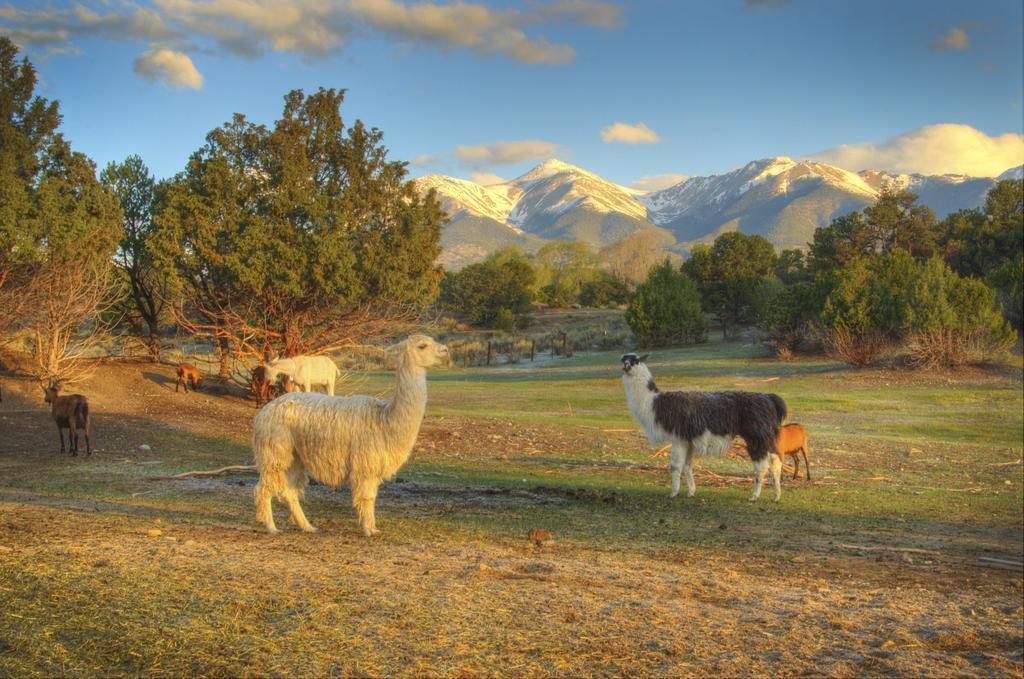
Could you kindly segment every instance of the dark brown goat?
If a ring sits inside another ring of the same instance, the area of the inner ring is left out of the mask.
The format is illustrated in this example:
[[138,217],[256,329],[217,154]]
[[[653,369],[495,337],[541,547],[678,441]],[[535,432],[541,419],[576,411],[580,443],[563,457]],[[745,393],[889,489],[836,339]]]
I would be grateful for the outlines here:
[[51,414],[57,426],[60,439],[60,453],[65,453],[63,429],[69,429],[68,444],[72,455],[77,457],[78,449],[78,430],[84,431],[87,450],[87,455],[91,455],[90,433],[90,418],[88,401],[85,396],[78,394],[59,396],[58,393],[62,385],[58,382],[53,382],[47,387],[43,387],[44,395],[44,401],[51,404]]
[[269,377],[269,371],[266,366],[260,365],[252,371],[251,388],[256,400],[256,406],[259,407],[263,404],[267,403],[271,399],[272,387]]
[[202,382],[202,376],[198,368],[193,365],[185,363],[181,363],[176,368],[176,375],[177,377],[175,391],[178,392],[179,385],[184,387],[185,392],[189,393],[189,383],[195,391]]

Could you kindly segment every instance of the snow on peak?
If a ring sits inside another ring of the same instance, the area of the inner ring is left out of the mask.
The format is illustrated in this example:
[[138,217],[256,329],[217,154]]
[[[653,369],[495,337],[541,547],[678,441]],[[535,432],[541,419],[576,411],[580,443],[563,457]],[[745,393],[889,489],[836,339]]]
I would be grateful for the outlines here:
[[515,202],[507,184],[501,184],[493,186],[482,186],[475,182],[442,175],[429,175],[415,180],[417,187],[422,191],[435,189],[445,211],[453,216],[459,212],[464,211],[488,217],[500,222],[505,222]]
[[1017,179],[1016,180],[1024,179],[1024,164],[1016,167],[1008,169],[996,178],[998,180]]

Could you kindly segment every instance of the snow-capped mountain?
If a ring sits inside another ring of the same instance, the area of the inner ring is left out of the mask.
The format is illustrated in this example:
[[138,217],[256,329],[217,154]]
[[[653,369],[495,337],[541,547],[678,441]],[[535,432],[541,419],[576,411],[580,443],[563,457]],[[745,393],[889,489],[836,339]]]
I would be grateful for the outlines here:
[[[514,243],[531,251],[549,239],[576,239],[598,247],[619,241],[635,232],[649,229],[672,235],[681,251],[699,242],[710,242],[721,233],[733,230],[764,235],[779,248],[804,247],[817,227],[826,226],[835,218],[871,204],[886,190],[911,190],[941,218],[952,211],[981,205],[996,179],[949,175],[928,176],[870,171],[855,173],[819,162],[781,156],[755,161],[726,174],[689,178],[666,189],[646,194],[605,180],[593,173],[552,158],[521,176],[506,183],[486,186],[437,174],[415,180],[421,192],[434,188],[450,218],[442,237],[445,263],[452,268],[481,259],[491,250]],[[1024,166],[1008,170],[997,179],[1019,178],[1024,172]]]
[[706,177],[693,177],[676,185],[643,197],[651,221],[672,231],[681,242],[709,241],[724,231],[736,230],[764,235],[780,247],[801,247],[814,228],[805,228],[812,222],[817,226],[828,222],[832,217],[858,209],[874,201],[878,194],[858,175],[832,166],[810,161],[796,161],[787,157],[776,157],[749,163],[740,169],[725,174]]
[[1014,179],[1015,180],[1019,180],[1024,179],[1024,164],[1007,170],[996,178],[998,181]]

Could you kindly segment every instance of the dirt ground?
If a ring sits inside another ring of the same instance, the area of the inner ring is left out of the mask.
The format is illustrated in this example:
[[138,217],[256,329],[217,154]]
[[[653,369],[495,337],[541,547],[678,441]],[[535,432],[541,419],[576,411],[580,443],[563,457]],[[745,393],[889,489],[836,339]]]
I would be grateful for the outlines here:
[[[347,491],[312,486],[306,499],[321,533],[266,535],[251,521],[251,475],[157,483],[142,481],[146,462],[161,456],[139,448],[140,441],[159,440],[162,431],[175,440],[235,444],[222,464],[244,464],[254,405],[240,395],[175,393],[171,368],[131,362],[103,369],[102,384],[83,384],[96,413],[93,459],[62,459],[37,384],[7,376],[0,411],[0,675],[190,674],[219,675],[637,675],[1024,676],[1024,579],[1019,569],[979,566],[977,554],[1020,558],[1019,531],[972,525],[932,532],[917,527],[889,535],[823,526],[770,537],[753,525],[697,526],[694,541],[662,548],[650,539],[631,549],[596,538],[536,544],[521,533],[486,530],[459,517],[515,515],[542,507],[554,514],[582,506],[596,512],[630,512],[635,500],[611,490],[568,490],[533,482],[520,489],[433,477],[429,465],[500,448],[505,458],[553,457],[596,436],[585,428],[428,417],[413,459],[425,463],[382,489],[377,513],[390,521],[379,539],[367,540],[355,531]],[[95,489],[85,471],[77,487],[73,465],[101,466],[115,487]],[[633,465],[632,473],[664,477],[663,464],[643,453],[650,464]],[[610,432],[601,441],[645,450],[633,435]],[[737,481],[707,473],[697,480],[703,491]],[[621,471],[622,463],[590,460],[578,463]],[[727,533],[742,550],[715,541]],[[61,481],[36,482],[33,475],[52,474]]]

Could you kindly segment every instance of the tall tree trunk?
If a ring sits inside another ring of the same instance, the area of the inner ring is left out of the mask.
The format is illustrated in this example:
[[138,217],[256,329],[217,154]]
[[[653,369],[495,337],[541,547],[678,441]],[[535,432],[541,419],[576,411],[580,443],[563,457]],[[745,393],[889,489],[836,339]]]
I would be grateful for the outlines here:
[[159,363],[161,358],[159,341],[157,327],[151,324],[149,327],[149,333],[147,342],[147,346],[150,354],[150,361],[154,363]]
[[231,372],[231,360],[230,343],[229,339],[225,337],[221,337],[218,342],[220,364],[218,376],[225,379],[230,378]]

